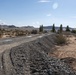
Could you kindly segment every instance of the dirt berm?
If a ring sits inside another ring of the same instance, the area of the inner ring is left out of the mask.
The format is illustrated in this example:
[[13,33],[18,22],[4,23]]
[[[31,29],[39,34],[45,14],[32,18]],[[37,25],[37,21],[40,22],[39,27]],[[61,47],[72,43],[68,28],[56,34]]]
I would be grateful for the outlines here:
[[30,42],[22,44],[18,46],[11,49],[12,50],[7,50],[4,52],[0,54],[0,75],[76,75],[76,73],[68,66],[70,65],[68,65],[59,59],[53,57],[49,57],[48,54],[51,50],[52,53],[55,43],[56,45],[55,41],[56,37],[55,38],[55,34],[50,34],[52,35],[45,36],[43,37]]

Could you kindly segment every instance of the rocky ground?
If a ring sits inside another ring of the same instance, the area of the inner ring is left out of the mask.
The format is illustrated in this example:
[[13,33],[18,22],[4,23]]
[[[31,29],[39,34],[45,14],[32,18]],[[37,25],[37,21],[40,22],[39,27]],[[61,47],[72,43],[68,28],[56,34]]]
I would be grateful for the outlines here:
[[56,37],[55,34],[50,34],[52,35],[45,36],[41,38],[38,38],[32,41],[26,43],[20,44],[22,45],[17,46],[5,51],[0,54],[0,75],[76,75],[76,74],[70,66],[66,63],[60,59],[52,56],[48,56],[48,53],[54,52],[54,48],[56,44],[55,41]]

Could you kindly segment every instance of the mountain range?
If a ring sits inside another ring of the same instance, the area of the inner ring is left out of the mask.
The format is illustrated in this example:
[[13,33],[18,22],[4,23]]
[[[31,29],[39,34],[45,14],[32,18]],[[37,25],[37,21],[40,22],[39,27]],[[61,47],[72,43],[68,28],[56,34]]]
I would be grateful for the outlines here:
[[[15,29],[26,30],[30,30],[37,29],[37,30],[39,29],[32,26],[26,26],[18,27],[14,25],[0,25],[0,28],[3,29],[9,29],[7,30],[11,29]],[[44,26],[44,28],[43,26],[44,30],[50,31],[48,30],[52,30],[52,25],[48,26]],[[57,26],[54,27],[56,28],[54,29],[59,30],[59,27]],[[67,29],[65,28],[67,27],[63,27],[63,30]],[[70,29],[74,29],[72,28],[70,27]]]

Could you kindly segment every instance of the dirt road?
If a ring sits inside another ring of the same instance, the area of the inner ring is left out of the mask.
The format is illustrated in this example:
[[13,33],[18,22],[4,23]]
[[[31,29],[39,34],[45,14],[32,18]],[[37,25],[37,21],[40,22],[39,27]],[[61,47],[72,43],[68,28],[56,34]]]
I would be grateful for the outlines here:
[[0,53],[1,53],[6,50],[11,49],[11,48],[19,45],[26,42],[32,41],[38,38],[40,38],[46,35],[44,34],[39,35],[41,34],[36,34],[38,35],[33,35],[20,37],[12,38],[0,39]]

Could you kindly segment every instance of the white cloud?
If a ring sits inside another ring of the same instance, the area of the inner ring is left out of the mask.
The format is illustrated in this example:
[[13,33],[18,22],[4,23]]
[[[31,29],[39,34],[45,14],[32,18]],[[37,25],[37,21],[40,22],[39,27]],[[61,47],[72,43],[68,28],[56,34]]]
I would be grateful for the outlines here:
[[48,16],[48,17],[52,15],[50,14],[45,15]]
[[33,25],[39,25],[40,24],[38,20],[37,22],[33,22]]
[[42,3],[51,2],[50,0],[39,0],[38,2]]
[[59,5],[57,4],[59,3],[54,3],[52,7],[54,8],[52,9],[57,9]]

